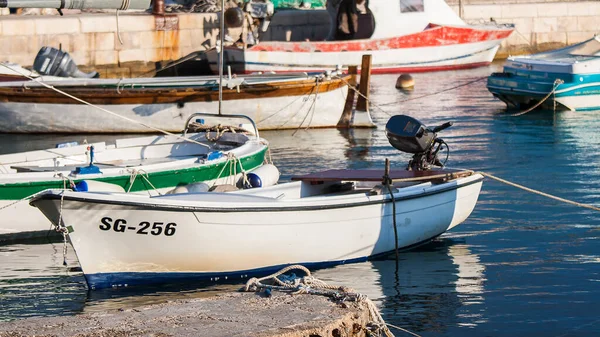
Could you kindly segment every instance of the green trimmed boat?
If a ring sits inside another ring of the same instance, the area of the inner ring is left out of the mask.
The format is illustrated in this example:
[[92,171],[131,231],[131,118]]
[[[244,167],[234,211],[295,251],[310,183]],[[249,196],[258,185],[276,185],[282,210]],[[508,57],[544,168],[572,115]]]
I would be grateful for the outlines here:
[[42,213],[27,203],[31,197],[46,189],[69,189],[97,191],[116,191],[140,193],[155,195],[162,194],[184,185],[203,188],[226,184],[237,185],[244,172],[253,170],[263,164],[268,147],[267,141],[256,136],[243,133],[221,132],[217,130],[184,135],[148,136],[116,140],[113,145],[102,142],[11,154],[0,155],[0,216],[3,220],[0,224],[0,241],[46,235],[51,226]]

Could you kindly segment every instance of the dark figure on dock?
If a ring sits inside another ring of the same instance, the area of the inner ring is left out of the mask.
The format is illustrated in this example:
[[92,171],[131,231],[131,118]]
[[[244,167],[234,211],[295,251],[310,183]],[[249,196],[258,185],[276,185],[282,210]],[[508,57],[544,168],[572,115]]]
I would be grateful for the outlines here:
[[339,4],[337,19],[337,27],[335,36],[335,40],[343,40],[364,39],[368,38],[372,35],[374,27],[373,18],[368,8],[368,0],[344,0]]

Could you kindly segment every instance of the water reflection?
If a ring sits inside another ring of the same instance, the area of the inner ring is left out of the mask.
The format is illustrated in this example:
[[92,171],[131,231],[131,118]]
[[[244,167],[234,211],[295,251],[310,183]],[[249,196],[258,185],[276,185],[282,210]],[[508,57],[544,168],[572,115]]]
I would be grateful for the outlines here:
[[[457,325],[474,326],[486,322],[484,297],[485,267],[462,239],[440,238],[414,250],[400,254],[398,264],[394,258],[367,262],[358,264],[338,266],[330,269],[316,271],[315,276],[330,283],[350,286],[356,290],[369,296],[382,311],[383,317],[388,322],[413,331],[444,331],[448,325]],[[464,307],[469,307],[465,314]]]
[[61,240],[52,238],[47,239],[43,238],[24,243],[9,245],[0,245],[0,307],[2,311],[0,321],[27,317],[57,315],[81,311],[86,302],[86,289],[82,273],[78,270],[78,263],[70,245],[66,260],[67,267],[63,266],[63,245]]

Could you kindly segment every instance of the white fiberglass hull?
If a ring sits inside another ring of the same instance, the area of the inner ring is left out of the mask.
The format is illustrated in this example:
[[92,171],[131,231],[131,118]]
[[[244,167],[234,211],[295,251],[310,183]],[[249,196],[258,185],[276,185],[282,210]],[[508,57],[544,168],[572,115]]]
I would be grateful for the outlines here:
[[[189,102],[181,106],[174,104],[113,104],[99,105],[100,107],[137,122],[133,123],[90,106],[79,104],[67,104],[0,102],[0,132],[23,133],[123,133],[148,132],[154,131],[138,123],[172,132],[179,132],[188,117],[192,114],[198,112],[216,113],[218,109],[218,101],[211,102]],[[301,127],[335,127],[343,113],[348,87],[344,86],[330,91],[306,95],[259,98],[222,101],[223,115],[244,114],[256,121],[258,128],[263,130],[274,129],[293,129]]]
[[[493,60],[501,41],[486,41],[474,43],[440,46],[374,50],[367,51],[372,57],[372,73],[412,72],[446,70],[475,67],[490,64]],[[235,63],[243,60],[246,73],[273,71],[277,72],[318,71],[339,66],[360,65],[362,57],[366,52],[364,50],[354,51],[310,52],[288,52],[240,50],[227,49],[228,63]],[[216,53],[208,53],[209,60],[213,71],[217,71],[216,60]]]
[[[293,198],[301,193],[303,181],[266,188],[258,192],[196,195],[149,198],[127,195],[108,195],[66,192],[63,198],[62,218],[65,225],[74,229],[69,235],[89,285],[93,288],[171,281],[190,278],[216,280],[245,278],[251,275],[265,273],[285,265],[299,263],[315,267],[360,261],[395,250],[395,244],[391,197],[387,195],[370,195],[366,193],[327,195],[303,198]],[[474,209],[481,187],[483,176],[477,174],[439,184],[425,183],[400,189],[395,195],[398,245],[400,249],[410,248],[436,237],[464,221]],[[42,210],[47,217],[57,220],[61,199],[60,191],[34,200],[33,204]]]

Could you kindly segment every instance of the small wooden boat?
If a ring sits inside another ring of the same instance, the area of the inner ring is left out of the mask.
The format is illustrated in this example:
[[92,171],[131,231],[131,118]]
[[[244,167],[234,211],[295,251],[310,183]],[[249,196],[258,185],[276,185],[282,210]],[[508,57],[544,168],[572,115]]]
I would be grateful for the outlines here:
[[506,103],[509,109],[525,109],[534,108],[580,111],[600,109],[600,37],[596,36],[583,42],[557,50],[527,56],[511,57],[507,60],[502,73],[494,73],[488,77],[487,88],[496,97]]
[[[468,25],[442,0],[393,1],[389,0],[369,0],[364,10],[356,9],[357,27],[348,27],[343,31],[340,17],[344,15],[353,1],[349,0],[328,1],[329,31],[318,32],[311,30],[288,31],[286,38],[274,30],[268,38],[248,47],[229,47],[224,49],[225,63],[237,73],[250,73],[260,71],[321,71],[339,66],[359,65],[362,55],[366,53],[373,55],[372,73],[381,73],[435,71],[477,67],[490,64],[500,45],[514,30],[514,26],[493,24],[481,25]],[[316,10],[300,11],[277,11],[272,20],[313,22]],[[206,53],[213,72],[218,72],[217,52],[213,49]]]
[[[136,192],[148,195],[157,195],[178,186],[200,182],[205,182],[211,185],[234,181],[239,178],[242,170],[250,171],[262,165],[268,148],[268,143],[257,136],[240,133],[207,131],[193,134],[187,134],[184,138],[175,136],[152,136],[118,139],[112,145],[102,142],[82,145],[70,144],[59,148],[0,155],[0,217],[5,220],[0,223],[0,240],[46,235],[51,226],[41,213],[28,205],[27,200],[45,189],[81,189]],[[86,189],[85,183],[93,186]],[[84,187],[78,186],[83,181]]]
[[[261,188],[248,189],[225,193],[183,193],[152,197],[119,193],[84,193],[68,191],[48,191],[35,197],[30,203],[39,208],[53,223],[70,228],[69,236],[89,285],[92,289],[97,288],[175,281],[187,279],[236,280],[270,272],[286,265],[301,263],[310,267],[321,267],[361,261],[399,249],[409,249],[434,238],[463,222],[475,207],[482,184],[483,176],[466,170],[428,169],[392,171],[384,174],[384,170],[332,170],[294,177],[292,182]],[[427,153],[426,164],[438,164],[436,146],[444,142],[435,138],[435,129],[424,129],[413,119],[403,119],[403,124],[387,130],[393,146],[412,148],[417,159]],[[425,166],[414,164],[411,169]]]
[[[202,77],[145,78],[131,79],[65,79],[58,81],[49,81],[45,83],[92,104],[137,122],[127,123],[117,116],[102,114],[95,107],[84,104],[51,89],[36,81],[0,83],[0,132],[16,133],[137,133],[152,131],[139,123],[172,132],[181,131],[181,126],[190,115],[196,112],[212,112],[218,110],[219,96],[218,92],[219,82],[218,76]],[[224,114],[244,114],[256,121],[259,129],[293,129],[301,127],[335,127],[342,116],[348,91],[348,76],[334,74],[331,78],[322,74],[258,75],[224,80],[222,108]],[[369,117],[366,123],[372,125]]]

